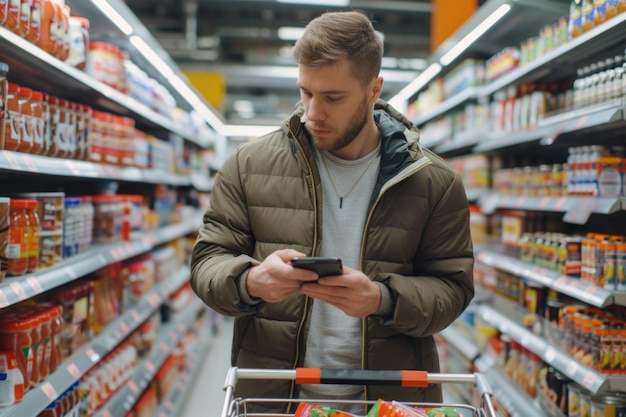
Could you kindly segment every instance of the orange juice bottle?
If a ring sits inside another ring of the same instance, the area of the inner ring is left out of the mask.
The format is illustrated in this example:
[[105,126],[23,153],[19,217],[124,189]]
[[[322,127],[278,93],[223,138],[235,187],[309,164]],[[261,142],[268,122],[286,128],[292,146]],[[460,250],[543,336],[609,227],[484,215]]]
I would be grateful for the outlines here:
[[594,0],[583,0],[582,7],[582,33],[586,32],[590,30],[594,27]]
[[582,0],[572,0],[570,7],[569,13],[568,32],[568,36],[570,40],[578,36],[582,33]]

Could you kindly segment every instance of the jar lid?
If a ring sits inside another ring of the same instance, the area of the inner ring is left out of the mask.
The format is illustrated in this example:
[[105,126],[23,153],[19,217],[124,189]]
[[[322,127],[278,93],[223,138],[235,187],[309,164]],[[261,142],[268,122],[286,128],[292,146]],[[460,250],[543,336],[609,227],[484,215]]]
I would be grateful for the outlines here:
[[0,203],[10,203],[10,200],[12,200],[8,197],[0,197]]
[[37,205],[37,201],[35,200],[19,199],[12,199],[10,202],[10,208],[13,209],[27,209],[32,208],[34,202],[34,207],[38,206]]
[[8,64],[4,62],[0,62],[0,73],[4,73],[5,74],[9,72],[9,66]]

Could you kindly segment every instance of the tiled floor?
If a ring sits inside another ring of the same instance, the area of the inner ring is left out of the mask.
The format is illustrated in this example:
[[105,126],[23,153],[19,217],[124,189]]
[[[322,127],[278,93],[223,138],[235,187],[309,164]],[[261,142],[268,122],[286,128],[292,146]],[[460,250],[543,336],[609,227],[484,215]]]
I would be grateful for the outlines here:
[[198,364],[201,368],[195,381],[189,381],[189,392],[184,404],[180,410],[179,417],[220,417],[224,400],[224,394],[223,387],[227,371],[230,366],[230,350],[232,334],[232,319],[225,319],[220,324],[218,333],[212,337],[210,348],[203,362]]

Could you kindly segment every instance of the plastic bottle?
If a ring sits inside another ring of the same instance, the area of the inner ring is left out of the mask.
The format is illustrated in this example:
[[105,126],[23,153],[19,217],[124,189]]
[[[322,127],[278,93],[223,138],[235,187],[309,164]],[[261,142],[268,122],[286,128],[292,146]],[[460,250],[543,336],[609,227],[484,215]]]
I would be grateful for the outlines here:
[[52,0],[41,0],[40,15],[40,34],[39,39],[34,43],[45,51],[51,54],[56,46],[56,35],[57,27],[56,29],[57,9]]
[[594,7],[593,0],[583,0],[581,12],[582,12],[581,18],[582,26],[582,32],[584,33],[590,30],[594,27]]
[[87,56],[89,49],[89,20],[83,17],[74,16],[70,16],[69,21],[69,53],[66,62],[70,65],[83,70],[86,66],[87,60]]
[[19,25],[21,2],[21,0],[8,0],[8,5],[7,9],[6,18],[4,21],[3,26],[15,32],[18,30]]
[[45,104],[43,92],[33,90],[31,98],[31,104],[33,113],[33,117],[31,121],[33,125],[34,137],[33,148],[31,149],[31,153],[36,154],[45,154],[47,151],[47,145],[45,135],[46,124],[45,120],[47,108]]
[[569,11],[568,32],[568,38],[571,39],[575,38],[583,33],[582,26],[582,0],[572,0]]

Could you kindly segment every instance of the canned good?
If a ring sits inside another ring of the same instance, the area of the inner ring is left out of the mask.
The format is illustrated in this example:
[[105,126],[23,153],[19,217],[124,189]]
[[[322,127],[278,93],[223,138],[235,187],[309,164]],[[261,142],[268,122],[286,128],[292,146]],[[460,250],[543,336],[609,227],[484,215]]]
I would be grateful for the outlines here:
[[591,417],[626,417],[626,396],[615,393],[605,393],[591,397]]

